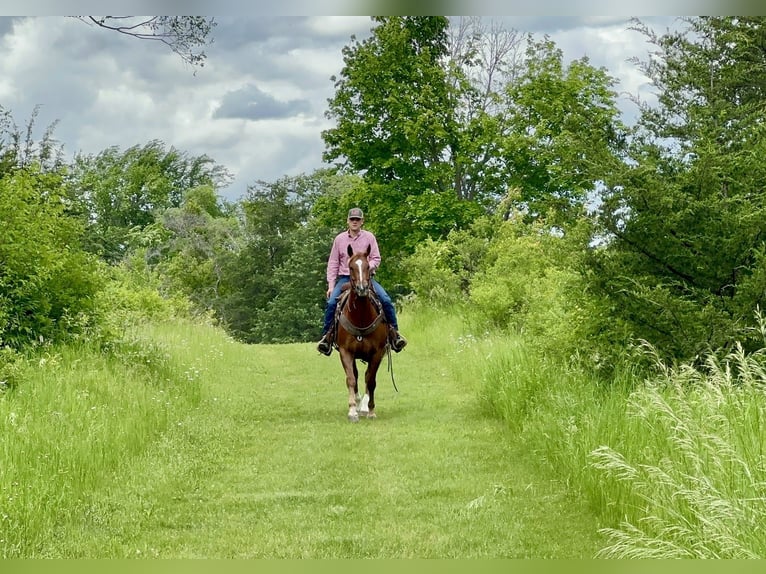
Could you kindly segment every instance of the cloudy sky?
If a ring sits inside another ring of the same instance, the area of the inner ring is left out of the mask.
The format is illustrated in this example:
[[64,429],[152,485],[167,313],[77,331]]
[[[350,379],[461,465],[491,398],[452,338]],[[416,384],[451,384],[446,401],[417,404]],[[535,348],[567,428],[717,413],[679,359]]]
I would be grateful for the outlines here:
[[[334,89],[330,78],[342,70],[342,49],[354,34],[360,39],[368,35],[372,24],[368,16],[217,16],[213,43],[205,49],[207,56],[204,68],[192,68],[162,44],[127,37],[60,16],[0,17],[0,107],[10,112],[18,127],[25,129],[36,106],[40,109],[34,126],[37,139],[55,121],[54,137],[61,143],[68,158],[76,153],[95,154],[113,145],[125,149],[157,139],[190,155],[208,155],[235,175],[235,181],[221,193],[233,201],[243,196],[249,184],[313,171],[323,166],[321,130],[330,127],[323,114]],[[496,17],[491,18],[508,29],[550,36],[569,59],[587,56],[594,66],[604,66],[619,82],[618,91],[648,96],[652,90],[628,57],[646,58],[648,47],[643,36],[628,29],[628,17]],[[659,33],[675,23],[673,16],[641,18]],[[636,109],[624,95],[619,101],[628,121]]]

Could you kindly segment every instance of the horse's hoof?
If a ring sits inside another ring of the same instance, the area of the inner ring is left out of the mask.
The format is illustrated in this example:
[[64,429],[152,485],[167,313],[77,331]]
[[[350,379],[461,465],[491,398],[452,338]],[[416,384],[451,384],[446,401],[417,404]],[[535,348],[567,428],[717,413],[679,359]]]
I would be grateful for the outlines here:
[[376,419],[377,417],[376,413],[372,412],[370,412],[367,414],[367,418],[370,419]]

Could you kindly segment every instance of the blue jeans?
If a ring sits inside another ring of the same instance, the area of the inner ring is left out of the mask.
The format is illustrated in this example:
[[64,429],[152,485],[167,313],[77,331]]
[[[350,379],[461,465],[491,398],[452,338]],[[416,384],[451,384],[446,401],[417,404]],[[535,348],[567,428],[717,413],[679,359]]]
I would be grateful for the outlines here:
[[[342,287],[350,281],[349,276],[340,276],[337,280],[334,288],[327,303],[324,319],[323,335],[328,332],[332,325]],[[395,308],[390,297],[382,286],[372,278],[371,282],[376,294],[380,301],[386,318],[389,324],[398,330],[398,325]]]

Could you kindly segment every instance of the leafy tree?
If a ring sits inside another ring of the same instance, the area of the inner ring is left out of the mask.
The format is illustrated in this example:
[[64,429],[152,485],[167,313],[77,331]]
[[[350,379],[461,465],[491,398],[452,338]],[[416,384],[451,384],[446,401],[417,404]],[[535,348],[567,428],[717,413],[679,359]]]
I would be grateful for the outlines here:
[[450,54],[447,62],[448,80],[455,97],[454,114],[460,128],[457,132],[458,143],[449,151],[454,172],[453,179],[454,190],[458,198],[477,202],[490,209],[504,195],[507,185],[502,163],[498,160],[502,155],[502,141],[509,129],[503,121],[504,104],[501,95],[516,82],[524,67],[524,35],[515,30],[506,28],[496,21],[478,17],[459,17],[450,26]]
[[56,172],[64,166],[62,146],[52,135],[58,122],[50,124],[39,141],[35,141],[33,134],[35,124],[40,108],[39,104],[34,109],[23,133],[16,124],[11,112],[0,106],[0,177],[17,169],[36,165],[41,172]]
[[206,57],[206,53],[200,49],[208,43],[213,41],[209,39],[213,28],[217,25],[213,19],[199,16],[153,16],[149,17],[129,16],[79,16],[75,18],[85,23],[135,38],[163,43],[190,65],[203,67]]
[[212,186],[202,185],[187,191],[180,206],[167,209],[161,216],[158,222],[143,229],[140,233],[140,238],[131,243],[144,246],[147,261],[161,278],[162,290],[169,295],[181,294],[188,298],[197,312],[212,312],[225,321],[225,301],[229,293],[229,285],[227,271],[242,245],[241,230],[233,206],[221,200]]
[[739,338],[753,346],[762,346],[761,336],[754,337],[755,311],[762,305],[766,286],[765,248],[766,214],[764,193],[766,140],[763,134],[763,109],[766,95],[766,21],[761,17],[701,17],[685,19],[686,28],[658,36],[639,22],[635,24],[657,47],[657,54],[642,67],[658,90],[658,105],[643,105],[641,118],[630,148],[629,161],[612,178],[599,215],[609,241],[608,248],[596,251],[593,265],[604,293],[612,300],[612,313],[630,323],[635,335],[653,343],[664,356],[687,359],[711,349],[726,348]]
[[199,186],[209,185],[218,188],[228,181],[229,173],[206,155],[193,157],[174,148],[167,150],[161,141],[154,140],[142,146],[134,146],[122,152],[115,145],[95,155],[78,155],[75,159],[69,179],[69,187],[74,209],[87,221],[86,248],[109,262],[117,262],[130,249],[130,237],[140,230],[157,221],[158,216],[170,207],[179,207],[186,192]]
[[254,341],[275,343],[298,342],[318,339],[321,333],[325,303],[326,282],[325,278],[326,262],[329,249],[327,228],[320,225],[315,221],[311,221],[308,225],[297,228],[290,236],[291,246],[283,262],[274,269],[272,277],[276,295],[255,312],[249,338]]
[[[233,290],[226,302],[226,322],[235,336],[249,342],[263,341],[265,337],[277,337],[282,334],[270,334],[262,326],[262,315],[275,305],[274,300],[283,296],[283,290],[293,288],[279,278],[287,275],[305,285],[302,275],[304,269],[324,269],[332,235],[326,230],[321,237],[321,250],[326,252],[321,258],[313,256],[310,260],[300,260],[293,257],[294,250],[300,246],[295,237],[312,237],[301,235],[309,224],[312,203],[320,192],[321,175],[310,176],[285,177],[273,182],[259,181],[249,187],[247,196],[239,202],[242,211],[243,243],[227,275]],[[312,274],[312,295],[305,293],[297,298],[303,309],[311,308],[315,301],[325,293],[324,280],[319,281]],[[293,269],[283,267],[289,259],[297,266]],[[274,315],[264,321],[273,324]],[[282,323],[284,330],[289,331],[287,324]]]
[[337,126],[322,133],[326,146],[324,159],[352,173],[361,173],[369,186],[359,203],[369,215],[370,225],[375,225],[382,250],[392,257],[402,252],[410,252],[419,241],[426,237],[446,234],[451,229],[464,226],[480,212],[476,205],[461,201],[454,188],[454,159],[459,157],[459,125],[455,117],[455,97],[444,62],[449,54],[448,19],[444,17],[376,17],[372,36],[362,42],[352,39],[352,44],[343,49],[344,67],[339,77],[334,77],[336,94],[329,102],[327,117],[334,120]]
[[[592,222],[585,217],[569,224],[567,233],[558,232],[557,227],[540,218],[530,221],[519,211],[512,211],[509,217],[501,221],[495,220],[496,229],[479,262],[479,269],[470,278],[469,299],[473,310],[491,326],[523,334],[527,342],[541,350],[548,357],[555,357],[562,361],[585,359],[588,367],[601,370],[606,374],[615,366],[616,360],[625,357],[624,345],[627,341],[620,323],[607,313],[602,298],[590,289],[587,274],[583,273],[587,248],[592,232]],[[609,337],[603,335],[604,325],[610,325]],[[617,352],[615,343],[621,345]]]
[[492,245],[496,230],[501,223],[495,214],[481,217],[474,221],[469,229],[451,231],[445,239],[435,240],[429,238],[416,247],[415,252],[405,260],[408,284],[412,287],[418,304],[436,307],[448,307],[468,300],[472,280],[483,268],[487,254]]
[[502,162],[505,184],[520,191],[515,200],[516,206],[532,217],[544,216],[549,223],[560,224],[577,220],[587,200],[593,197],[599,184],[620,162],[625,136],[625,127],[621,124],[613,86],[615,81],[603,68],[595,69],[585,57],[564,65],[562,51],[548,38],[541,41],[529,41],[524,69],[515,83],[508,84],[503,95],[505,133],[498,145],[498,161]]
[[[327,114],[338,126],[324,132],[325,159],[362,176],[368,185],[356,197],[368,214],[368,227],[377,233],[383,251],[398,262],[427,238],[444,238],[453,230],[466,229],[477,216],[496,207],[511,188],[521,189],[517,204],[531,217],[543,216],[551,223],[575,222],[609,170],[620,160],[624,136],[612,87],[615,81],[602,69],[596,69],[584,58],[564,66],[562,52],[548,39],[537,43],[528,38],[526,54],[521,56],[521,36],[498,27],[488,30],[477,20],[459,21],[457,28],[448,28],[449,20],[434,18],[377,18],[372,37],[344,48],[344,66]],[[391,275],[398,283],[406,273],[400,266]]]

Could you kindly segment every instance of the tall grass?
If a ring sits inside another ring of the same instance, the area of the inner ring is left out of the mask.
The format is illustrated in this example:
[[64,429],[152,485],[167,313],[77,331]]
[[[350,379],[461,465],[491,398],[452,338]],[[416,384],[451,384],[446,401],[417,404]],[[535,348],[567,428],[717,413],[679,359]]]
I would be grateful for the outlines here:
[[612,543],[600,553],[605,557],[678,558],[757,558],[766,556],[766,538],[762,526],[766,518],[766,467],[763,462],[766,436],[762,423],[766,420],[766,372],[762,353],[747,355],[738,348],[721,361],[711,357],[702,369],[686,366],[663,370],[661,375],[630,397],[626,423],[634,438],[623,442],[619,450],[605,445],[592,452],[593,468],[610,478],[615,489],[622,490],[627,503],[625,515],[619,526],[605,530]]
[[159,344],[134,336],[113,343],[108,351],[93,345],[79,344],[50,348],[29,358],[19,377],[19,385],[0,393],[0,557],[7,558],[40,554],[39,542],[49,537],[58,519],[71,513],[86,493],[109,479],[112,473],[139,451],[199,399],[199,389],[193,371],[178,366],[191,363],[173,356]]
[[660,367],[658,377],[641,380],[628,370],[621,379],[604,383],[589,375],[589,370],[547,359],[519,337],[493,335],[483,343],[493,351],[487,357],[482,394],[493,410],[515,431],[542,462],[588,499],[601,517],[608,543],[598,555],[611,558],[750,558],[766,556],[766,535],[760,525],[766,521],[766,466],[764,462],[766,407],[766,358],[760,353],[748,356],[739,349],[720,362],[711,356],[703,366]]

